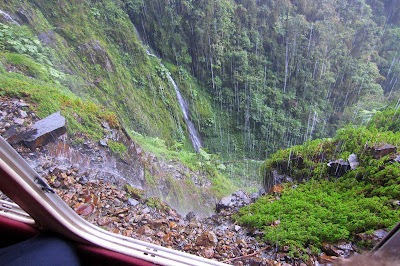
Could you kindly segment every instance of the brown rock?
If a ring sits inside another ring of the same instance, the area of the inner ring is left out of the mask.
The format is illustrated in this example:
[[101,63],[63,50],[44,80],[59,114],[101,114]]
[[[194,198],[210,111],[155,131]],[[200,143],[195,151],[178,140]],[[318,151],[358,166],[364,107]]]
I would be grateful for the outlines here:
[[172,229],[178,228],[177,227],[177,223],[172,221],[172,222],[169,223],[169,227]]
[[215,246],[218,242],[218,240],[214,232],[210,231],[211,232],[206,232],[201,235],[196,241],[196,245],[201,246],[209,247],[210,246]]
[[139,227],[136,232],[137,233],[139,234],[148,236],[153,235],[153,230],[149,227],[145,225],[140,227]]
[[329,256],[325,254],[323,254],[318,257],[318,262],[322,264],[332,263],[336,258],[337,260],[337,257],[333,256]]
[[384,156],[389,154],[394,153],[397,151],[397,147],[390,144],[386,144],[382,143],[381,144],[372,146],[373,147],[368,147],[372,156],[376,159],[382,158]]
[[110,224],[113,220],[109,217],[102,217],[98,219],[97,222],[99,226],[104,226]]
[[156,234],[157,237],[162,238],[165,236],[165,233],[161,231],[158,231]]
[[204,257],[210,259],[214,257],[214,247],[208,247],[204,249],[203,248],[202,255]]
[[236,243],[238,247],[242,249],[243,248],[247,248],[248,246],[245,240],[243,239],[241,239],[236,242]]
[[95,207],[93,204],[83,204],[81,205],[75,209],[75,212],[80,215],[84,215],[85,216],[90,214],[94,211]]
[[324,251],[327,255],[332,256],[340,257],[341,256],[345,254],[346,253],[342,250],[335,247],[335,246],[325,242],[323,242],[322,245],[322,251]]
[[282,193],[283,189],[284,189],[283,184],[279,184],[274,186],[270,189],[270,193]]
[[169,222],[165,219],[157,219],[159,220],[155,220],[150,222],[150,226],[154,229],[157,229],[163,226],[163,225],[167,225],[168,223]]
[[132,235],[133,231],[134,230],[129,229],[125,231],[124,230],[123,235],[126,236],[130,237]]

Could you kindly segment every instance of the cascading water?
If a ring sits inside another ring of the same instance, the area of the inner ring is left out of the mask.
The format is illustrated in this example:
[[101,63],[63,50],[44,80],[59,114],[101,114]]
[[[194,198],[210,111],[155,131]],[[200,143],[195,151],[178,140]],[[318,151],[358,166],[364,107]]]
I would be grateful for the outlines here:
[[10,15],[1,10],[0,11],[0,15],[1,15],[7,20],[19,26],[21,25],[13,19]]
[[[203,144],[198,132],[194,125],[194,123],[190,120],[189,115],[189,110],[188,106],[179,89],[177,85],[171,76],[167,71],[167,76],[170,82],[173,86],[181,109],[182,110],[185,122],[188,128],[189,137],[196,152],[199,152],[201,147],[203,147]],[[146,51],[147,55],[148,55],[152,57],[157,57],[157,56],[153,54],[147,49]],[[138,36],[140,40],[142,40],[140,35],[138,31],[136,30]],[[159,64],[164,67],[162,63]]]
[[169,73],[167,73],[167,76],[174,88],[177,96],[178,101],[184,116],[184,119],[187,125],[188,129],[189,136],[195,150],[198,152],[203,145],[198,133],[193,123],[190,119],[188,113],[188,107],[186,102],[182,96],[177,85]]

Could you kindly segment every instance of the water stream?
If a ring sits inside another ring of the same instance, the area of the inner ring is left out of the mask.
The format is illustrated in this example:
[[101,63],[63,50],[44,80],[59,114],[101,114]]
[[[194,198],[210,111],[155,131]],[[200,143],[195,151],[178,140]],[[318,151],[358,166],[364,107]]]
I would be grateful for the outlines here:
[[0,15],[1,15],[7,20],[19,26],[21,25],[13,19],[10,15],[1,10],[0,11]]
[[189,112],[187,103],[186,102],[182,96],[177,85],[169,73],[167,73],[167,76],[169,80],[173,86],[175,90],[178,101],[181,109],[183,113],[184,119],[187,125],[190,139],[193,145],[193,148],[198,152],[203,145],[198,133],[193,123],[190,119],[188,113]]
[[[179,89],[179,88],[172,77],[169,72],[167,72],[167,76],[170,82],[173,86],[179,103],[179,105],[183,113],[184,119],[188,129],[189,137],[196,152],[199,152],[201,147],[203,147],[203,144],[198,132],[194,125],[194,123],[190,120],[189,113],[189,108]],[[152,53],[151,53],[148,48],[146,51],[147,55],[151,56],[152,57],[157,57],[156,55]],[[136,30],[137,33],[140,40],[142,40],[140,35],[138,31]],[[160,66],[164,67],[164,65],[160,62]]]

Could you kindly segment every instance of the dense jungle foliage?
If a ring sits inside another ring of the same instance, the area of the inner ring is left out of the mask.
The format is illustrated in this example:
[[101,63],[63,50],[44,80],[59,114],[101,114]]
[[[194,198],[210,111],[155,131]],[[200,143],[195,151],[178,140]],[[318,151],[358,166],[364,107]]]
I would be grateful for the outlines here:
[[318,137],[333,136],[337,128],[353,120],[358,111],[381,108],[387,98],[392,99],[400,84],[396,81],[400,68],[398,51],[400,34],[399,3],[395,1],[365,0],[306,1],[302,0],[285,1],[235,0],[194,1],[188,0],[163,1],[157,0],[125,0],[130,17],[149,45],[161,56],[193,74],[205,86],[212,97],[216,115],[211,124],[204,120],[199,122],[206,145],[215,152],[261,158],[278,149]]

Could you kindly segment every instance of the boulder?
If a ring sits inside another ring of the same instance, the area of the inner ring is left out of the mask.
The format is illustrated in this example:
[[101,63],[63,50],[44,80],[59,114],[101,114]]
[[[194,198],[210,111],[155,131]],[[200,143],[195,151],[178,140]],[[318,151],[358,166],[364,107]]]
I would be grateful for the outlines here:
[[232,194],[221,199],[219,203],[216,206],[216,211],[219,212],[223,209],[232,209],[236,210],[242,207],[251,203],[251,199],[246,193],[241,190],[238,191]]
[[357,155],[355,154],[351,154],[350,156],[349,154],[348,160],[350,167],[351,170],[356,170],[356,169],[359,164],[357,157]]
[[56,140],[60,136],[66,133],[65,118],[59,113],[61,112],[57,112],[37,122],[31,126],[17,133],[12,135],[7,139],[10,144],[16,144],[21,143],[26,146],[32,150],[45,145],[50,142]]
[[342,159],[338,159],[340,160],[331,161],[327,163],[327,165],[329,168],[329,175],[332,176],[340,177],[344,175],[350,168],[350,164]]
[[265,188],[260,188],[259,191],[259,195],[260,197],[266,195],[266,191]]
[[372,146],[373,147],[368,147],[368,149],[373,157],[375,159],[379,159],[386,155],[393,153],[394,153],[397,151],[397,147],[390,144],[386,144],[382,143],[381,144]]
[[259,194],[257,193],[252,193],[250,196],[251,203],[255,203],[257,200],[259,196]]
[[192,220],[196,220],[196,216],[194,212],[192,211],[188,213],[185,218],[186,218],[186,220],[190,222]]
[[383,229],[380,229],[375,231],[371,234],[364,233],[360,233],[356,235],[356,240],[360,241],[369,242],[371,243],[371,246],[374,246],[384,238],[388,233],[387,231]]

